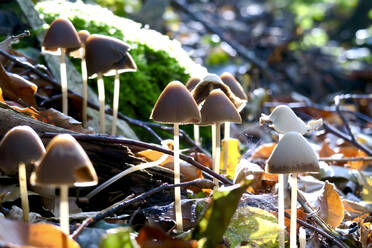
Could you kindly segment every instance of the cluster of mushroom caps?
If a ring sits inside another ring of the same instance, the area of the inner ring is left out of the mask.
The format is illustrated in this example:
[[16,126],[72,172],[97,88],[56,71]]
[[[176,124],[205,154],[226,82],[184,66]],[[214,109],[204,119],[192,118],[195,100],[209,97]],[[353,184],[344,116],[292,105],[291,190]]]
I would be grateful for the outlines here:
[[319,168],[318,159],[313,149],[303,135],[321,126],[322,119],[309,121],[306,125],[287,105],[279,105],[274,109],[270,115],[261,114],[260,124],[269,123],[272,128],[279,134],[279,141],[266,163],[265,172],[278,174],[278,212],[279,234],[279,247],[285,248],[284,201],[284,174],[291,174],[291,209],[290,242],[290,247],[293,248],[297,247],[296,221],[297,219],[297,177],[298,173],[311,172],[319,172]]
[[97,184],[98,180],[96,173],[92,164],[84,150],[74,138],[68,134],[61,134],[54,137],[45,149],[43,144],[37,133],[30,126],[16,126],[8,131],[0,142],[0,170],[9,175],[13,174],[18,170],[21,199],[23,214],[23,221],[29,222],[29,208],[27,190],[27,178],[26,167],[30,169],[34,164],[35,168],[30,178],[30,184],[44,187],[59,187],[60,191],[60,225],[63,232],[69,234],[68,188],[74,186],[92,186]]
[[65,59],[65,53],[73,57],[81,59],[82,76],[83,86],[83,94],[82,116],[83,126],[87,127],[87,103],[88,99],[87,88],[87,83],[88,77],[93,78],[97,77],[98,89],[98,95],[100,106],[100,133],[105,133],[105,96],[103,76],[111,76],[115,75],[114,86],[113,113],[112,129],[111,134],[115,136],[118,109],[120,81],[119,76],[120,73],[137,70],[136,65],[129,53],[130,46],[126,43],[118,39],[107,36],[94,34],[90,35],[88,31],[84,30],[77,32],[72,24],[68,19],[59,17],[54,20],[51,24],[45,35],[42,47],[43,53],[49,53],[60,56],[60,65],[62,96],[62,108],[64,114],[68,114],[68,102],[67,75]]
[[[241,123],[242,120],[239,111],[246,105],[246,95],[237,80],[230,74],[224,73],[220,79],[216,74],[208,74],[202,80],[195,78],[190,78],[185,85],[178,81],[173,81],[168,84],[159,97],[152,111],[150,118],[157,122],[174,125],[174,184],[180,183],[179,148],[179,124],[192,124],[197,125],[212,126],[212,143],[213,170],[218,174],[220,170],[220,124],[228,122]],[[180,187],[175,187],[175,211],[177,231],[183,231]],[[232,91],[238,89],[240,94],[245,99],[241,99]],[[221,78],[228,77],[227,84]],[[214,180],[217,187],[218,181]]]

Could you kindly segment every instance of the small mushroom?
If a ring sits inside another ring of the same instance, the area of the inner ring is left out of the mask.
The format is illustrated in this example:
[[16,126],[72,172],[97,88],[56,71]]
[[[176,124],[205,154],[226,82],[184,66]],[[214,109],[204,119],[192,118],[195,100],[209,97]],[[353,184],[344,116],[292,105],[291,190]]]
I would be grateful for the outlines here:
[[296,231],[297,209],[297,173],[306,172],[319,172],[319,166],[317,157],[311,146],[303,136],[298,132],[287,132],[280,140],[278,144],[273,151],[266,164],[265,170],[270,173],[281,174],[287,174],[292,173],[291,179],[291,185],[292,189],[291,194],[291,214],[290,237],[290,247],[292,248],[296,247]]
[[[202,105],[201,110],[200,109],[202,121],[198,125],[212,125],[212,150],[213,168],[214,172],[219,174],[220,164],[220,124],[227,121],[231,122],[240,123],[242,122],[240,115],[234,105],[224,93],[221,89],[212,90]],[[217,179],[214,179],[214,184],[218,185]]]
[[0,169],[6,173],[11,174],[18,168],[20,191],[23,214],[23,220],[28,223],[29,219],[29,205],[28,201],[27,188],[26,165],[37,162],[45,152],[43,144],[36,132],[30,126],[18,126],[9,130],[1,141],[0,146],[0,159],[1,157]]
[[49,143],[46,149],[46,153],[42,158],[38,166],[32,174],[31,177],[31,184],[47,187],[60,187],[60,223],[62,231],[69,235],[69,219],[68,196],[68,188],[72,186],[77,186],[79,187],[96,185],[98,181],[96,173],[92,164],[84,150],[72,136],[68,134],[62,134],[53,138]]
[[[185,85],[187,89],[191,92],[194,88],[201,80],[200,78],[194,77],[190,77],[186,83]],[[195,124],[193,125],[194,139],[196,145],[200,145],[200,133],[199,126]]]
[[130,71],[135,71],[137,68],[133,60],[128,52],[130,48],[128,44],[120,40],[106,36],[100,35],[91,35],[86,42],[86,56],[88,76],[92,78],[97,77],[99,99],[100,105],[100,132],[105,134],[105,106],[104,102],[105,100],[104,85],[102,75],[108,76],[115,75],[115,79],[113,109],[113,118],[112,133],[115,134],[116,130],[116,124],[119,95],[119,73]]
[[[190,124],[199,122],[201,118],[200,112],[194,99],[185,86],[180,81],[172,81],[165,88],[157,100],[151,114],[150,118],[157,122],[174,125],[174,183],[179,185],[180,181],[179,140],[179,124]],[[175,204],[176,228],[179,232],[183,231],[181,199],[180,187],[176,187],[174,191],[175,193]]]
[[63,113],[67,115],[68,113],[67,76],[66,66],[65,59],[65,53],[67,48],[80,48],[80,41],[79,36],[75,29],[73,25],[68,19],[62,18],[56,18],[51,24],[44,37],[42,48],[42,53],[49,53],[60,56],[60,72],[61,76],[62,98],[62,105]]
[[87,113],[88,87],[87,82],[88,78],[87,73],[87,69],[85,55],[85,44],[90,34],[87,30],[82,30],[78,32],[78,33],[81,43],[81,47],[77,49],[73,49],[73,48],[66,49],[66,54],[67,54],[72,57],[81,59],[81,69],[82,73],[83,89],[83,95],[82,114],[82,119],[83,127],[87,128]]

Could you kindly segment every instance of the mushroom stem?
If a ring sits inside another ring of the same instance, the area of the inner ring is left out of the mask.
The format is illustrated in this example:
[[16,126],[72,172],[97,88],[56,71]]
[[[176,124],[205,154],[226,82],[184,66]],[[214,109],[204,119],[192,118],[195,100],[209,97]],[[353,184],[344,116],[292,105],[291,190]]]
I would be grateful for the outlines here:
[[224,127],[224,140],[225,144],[224,149],[224,156],[222,172],[226,172],[227,168],[227,167],[229,152],[228,147],[229,149],[228,142],[229,138],[230,140],[230,122],[225,122]]
[[23,219],[25,222],[29,222],[29,205],[27,187],[26,167],[25,164],[22,162],[20,163],[19,164],[18,170],[19,174],[19,183],[21,198],[22,207],[23,211]]
[[100,133],[103,134],[105,133],[105,99],[104,82],[101,73],[98,73],[97,81],[98,87],[98,94],[100,110]]
[[194,131],[194,140],[196,145],[200,146],[200,129],[199,125],[193,125]]
[[285,209],[284,208],[284,174],[278,174],[278,214],[279,234],[279,248],[284,248],[285,246],[285,230],[284,213]]
[[299,238],[300,248],[306,248],[306,232],[304,228],[302,227],[300,227],[299,232]]
[[[219,174],[220,164],[220,124],[218,123],[216,123],[212,125],[212,151],[213,167],[213,171],[218,174]],[[216,185],[216,188],[218,188],[218,181],[215,177],[213,180]]]
[[63,48],[59,48],[60,50],[60,73],[61,79],[62,97],[62,112],[67,115],[68,113],[68,106],[67,87],[67,75],[65,59],[65,49]]
[[114,91],[113,106],[113,110],[112,127],[112,131],[111,133],[114,137],[116,134],[116,127],[118,111],[119,98],[120,86],[120,81],[119,74],[118,70],[116,70],[114,82]]
[[64,185],[60,186],[60,226],[63,232],[67,235],[69,235],[69,214],[68,195],[68,187],[67,185]]
[[[180,181],[180,174],[179,147],[179,126],[176,122],[174,125],[174,183],[179,185]],[[175,187],[174,191],[175,195],[175,200],[174,205],[175,207],[176,225],[177,232],[182,232],[183,230],[182,210],[181,201],[181,194],[180,187]]]
[[291,210],[290,229],[290,248],[296,248],[297,246],[296,238],[297,236],[296,231],[297,223],[296,225],[297,215],[297,173],[292,173],[291,180]]
[[[87,105],[88,95],[87,90],[88,92],[87,79],[87,69],[85,57],[84,55],[82,56],[81,65],[82,76],[83,86],[83,96],[82,115],[82,119],[83,127],[86,128],[87,126]],[[85,48],[81,48],[81,52],[83,55],[85,52],[84,53]]]

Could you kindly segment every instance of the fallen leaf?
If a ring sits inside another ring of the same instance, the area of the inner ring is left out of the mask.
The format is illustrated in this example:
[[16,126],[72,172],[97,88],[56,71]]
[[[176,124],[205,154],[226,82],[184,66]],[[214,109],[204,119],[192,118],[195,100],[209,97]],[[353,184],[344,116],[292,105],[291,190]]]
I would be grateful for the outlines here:
[[[228,176],[232,178],[234,178],[236,169],[237,164],[238,165],[241,155],[240,153],[239,140],[230,138],[230,139],[226,140],[222,140],[222,147],[221,151],[220,168],[224,171],[225,171]],[[227,155],[225,159],[225,157],[226,153]]]
[[370,248],[372,244],[372,228],[371,221],[370,217],[363,220],[361,220],[360,223],[360,233],[361,231],[360,238],[360,243],[362,244],[362,248]]
[[264,144],[255,149],[255,150],[252,155],[251,154],[250,160],[259,159],[263,159],[265,160],[269,158],[276,145],[276,143],[267,143],[269,144]]
[[342,201],[344,206],[345,216],[344,220],[354,221],[355,222],[359,222],[360,220],[365,218],[369,216],[370,214],[370,208],[367,207],[362,205],[357,202],[351,201],[345,199]]
[[128,227],[121,227],[117,228],[109,229],[105,235],[103,237],[101,242],[99,246],[101,248],[136,248],[140,247],[136,244],[135,240],[132,240],[130,236],[131,229]]
[[[297,219],[298,219],[302,220],[306,222],[307,218],[307,214],[301,209],[297,209]],[[285,216],[285,220],[284,218],[286,228],[288,232],[290,229],[290,218],[289,218]],[[285,212],[291,215],[291,209],[285,209]],[[300,227],[298,223],[297,222],[296,228],[297,232],[299,231],[299,227]],[[275,212],[276,217],[277,216],[277,212]]]
[[319,215],[326,223],[335,228],[339,226],[342,221],[344,217],[344,207],[340,198],[338,194],[335,190],[333,184],[331,184],[327,182],[325,182],[322,193],[318,198],[318,199],[315,204],[315,208],[318,208]]
[[337,153],[330,147],[330,142],[327,138],[326,140],[324,140],[320,149],[318,153],[320,158],[326,157],[330,157],[335,154]]
[[371,201],[372,203],[372,177],[361,174],[361,181],[360,181],[362,188],[361,192],[361,196],[362,200],[363,200],[370,203]]
[[4,244],[11,247],[39,247],[58,248],[62,247],[71,248],[78,248],[80,247],[77,242],[70,238],[65,234],[56,226],[49,224],[45,223],[29,224],[23,222],[10,220],[4,218],[0,218],[0,243]]

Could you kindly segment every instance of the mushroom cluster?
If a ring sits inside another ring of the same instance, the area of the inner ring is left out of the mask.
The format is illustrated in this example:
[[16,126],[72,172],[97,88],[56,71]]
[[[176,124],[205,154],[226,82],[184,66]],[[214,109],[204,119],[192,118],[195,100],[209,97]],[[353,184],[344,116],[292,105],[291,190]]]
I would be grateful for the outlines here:
[[305,124],[287,105],[279,105],[268,115],[262,114],[260,120],[260,124],[270,123],[270,127],[279,133],[279,142],[268,159],[265,168],[266,172],[278,174],[278,212],[279,234],[279,247],[285,247],[284,202],[284,174],[291,174],[291,214],[290,237],[290,248],[296,247],[296,240],[297,236],[296,232],[297,208],[297,177],[298,173],[307,172],[319,172],[319,168],[318,159],[313,149],[303,135],[317,128],[322,124],[322,120],[313,120]]
[[82,77],[83,85],[83,97],[82,116],[83,126],[87,127],[87,84],[88,76],[92,78],[97,77],[98,89],[98,95],[100,106],[100,133],[105,134],[105,97],[104,84],[102,75],[108,76],[115,75],[114,86],[113,112],[112,129],[111,134],[116,136],[116,126],[118,110],[120,83],[119,74],[125,72],[137,70],[137,66],[129,53],[130,46],[126,43],[120,40],[107,36],[91,34],[84,30],[77,32],[71,22],[67,19],[59,17],[52,22],[44,37],[42,47],[42,51],[46,53],[51,53],[60,56],[60,66],[62,93],[62,108],[64,114],[68,114],[67,77],[65,58],[65,53],[76,58],[81,58]]

